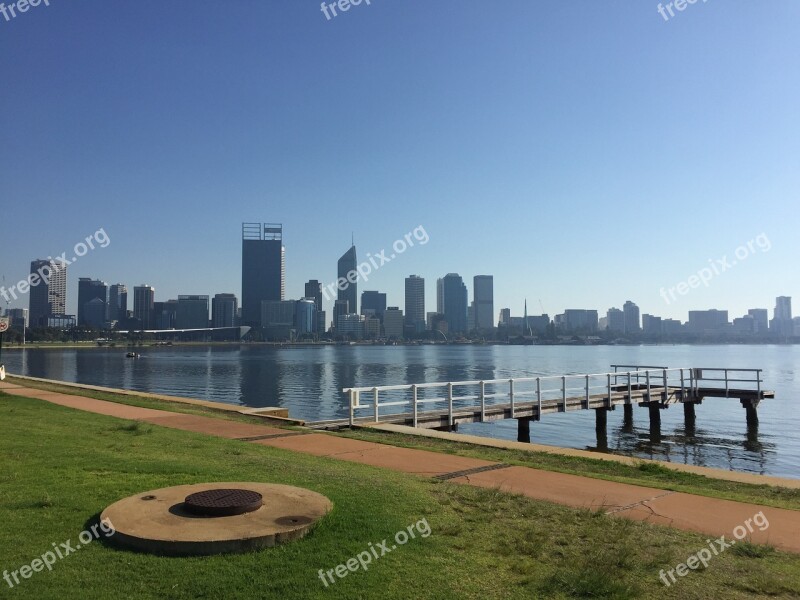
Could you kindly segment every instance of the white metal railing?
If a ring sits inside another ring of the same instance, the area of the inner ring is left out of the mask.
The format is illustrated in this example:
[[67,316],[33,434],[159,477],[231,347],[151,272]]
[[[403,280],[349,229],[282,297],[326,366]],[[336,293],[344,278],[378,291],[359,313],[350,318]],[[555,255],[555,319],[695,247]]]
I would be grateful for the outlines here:
[[[568,401],[583,397],[581,408],[589,409],[591,396],[603,393],[607,406],[611,406],[613,393],[627,392],[628,402],[633,391],[646,391],[649,398],[652,388],[667,391],[674,388],[680,400],[696,397],[701,382],[724,382],[725,394],[729,393],[731,383],[755,385],[759,399],[761,394],[761,369],[698,368],[674,368],[628,365],[612,365],[614,372],[595,374],[575,374],[519,378],[410,384],[398,385],[344,388],[343,392],[348,394],[350,407],[349,416],[350,425],[354,424],[357,411],[371,409],[375,422],[379,422],[382,408],[387,409],[411,405],[413,427],[417,426],[420,406],[439,404],[442,411],[447,408],[448,424],[454,425],[454,410],[474,406],[475,400],[479,403],[482,421],[485,417],[486,406],[509,404],[512,419],[519,399],[535,401],[540,415],[543,401],[557,401],[561,412],[566,412]],[[372,395],[372,404],[361,404],[361,393]],[[386,396],[401,396],[397,399],[381,400],[382,393]],[[755,377],[741,376],[742,372]]]
[[[356,411],[371,409],[375,422],[379,422],[383,409],[410,406],[413,424],[416,428],[420,406],[439,404],[441,411],[447,410],[448,421],[452,426],[454,410],[471,406],[477,401],[481,411],[481,419],[485,417],[486,407],[501,404],[509,404],[513,419],[518,401],[535,401],[540,414],[543,401],[558,401],[560,411],[567,411],[568,400],[573,401],[577,398],[584,398],[581,408],[588,408],[592,395],[605,394],[606,405],[611,406],[612,394],[622,392],[626,387],[629,396],[635,385],[637,392],[646,389],[649,395],[652,388],[680,387],[685,391],[687,382],[694,386],[694,379],[689,368],[677,369],[659,368],[635,371],[592,374],[576,374],[522,378],[427,383],[349,388],[342,390],[349,396],[350,412],[350,424],[355,423]],[[361,403],[362,394],[369,394],[372,398],[372,403]],[[620,390],[620,378],[624,382]],[[381,402],[381,393],[385,399]]]

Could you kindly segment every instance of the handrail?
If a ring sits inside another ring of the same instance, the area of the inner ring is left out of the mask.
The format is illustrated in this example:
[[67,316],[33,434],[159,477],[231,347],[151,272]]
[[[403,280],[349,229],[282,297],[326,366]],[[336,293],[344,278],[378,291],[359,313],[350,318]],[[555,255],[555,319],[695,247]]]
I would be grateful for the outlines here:
[[[380,408],[411,405],[414,427],[418,422],[420,404],[446,403],[448,423],[451,427],[454,423],[455,404],[475,400],[479,401],[481,419],[485,418],[487,406],[504,402],[510,402],[512,419],[514,418],[520,399],[528,397],[537,404],[540,416],[543,400],[556,402],[560,411],[568,411],[568,400],[580,399],[582,408],[590,409],[593,390],[601,390],[607,407],[611,407],[613,392],[622,393],[626,387],[629,402],[634,378],[639,390],[646,391],[648,399],[652,399],[653,387],[657,390],[656,396],[664,393],[665,402],[671,388],[677,390],[680,384],[680,394],[674,394],[682,402],[697,396],[700,382],[724,382],[725,393],[729,395],[731,383],[749,383],[757,386],[758,397],[761,397],[762,369],[706,368],[677,368],[630,366],[636,370],[622,372],[617,370],[627,365],[611,365],[616,371],[606,373],[549,375],[545,376],[483,380],[439,382],[343,388],[343,392],[349,395],[351,426],[354,422],[356,410],[372,408],[374,422],[380,421]],[[412,397],[381,402],[380,393],[385,392],[405,392],[412,391]],[[446,396],[425,397],[425,390],[446,390]],[[372,404],[361,404],[361,392],[369,392],[372,397]],[[754,378],[731,377],[742,373],[756,373]],[[475,394],[465,393],[469,387],[477,387]],[[568,392],[581,393],[582,398],[576,395],[568,397]],[[722,377],[711,377],[706,375],[722,375]]]

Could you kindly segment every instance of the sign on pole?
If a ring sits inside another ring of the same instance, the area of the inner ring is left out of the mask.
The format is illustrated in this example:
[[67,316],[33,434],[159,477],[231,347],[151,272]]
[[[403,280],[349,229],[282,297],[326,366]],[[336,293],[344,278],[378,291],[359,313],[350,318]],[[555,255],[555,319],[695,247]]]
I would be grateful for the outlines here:
[[9,329],[10,325],[10,318],[8,317],[0,317],[0,333],[3,333]]

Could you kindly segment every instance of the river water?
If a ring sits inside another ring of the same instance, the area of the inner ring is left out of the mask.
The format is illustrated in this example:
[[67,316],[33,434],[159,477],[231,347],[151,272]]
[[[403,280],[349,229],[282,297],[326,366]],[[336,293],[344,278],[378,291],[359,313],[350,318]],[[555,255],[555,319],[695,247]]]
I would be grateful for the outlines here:
[[[605,373],[612,364],[697,367],[763,368],[764,388],[776,391],[776,398],[763,401],[759,409],[760,427],[748,430],[744,411],[738,400],[709,398],[697,408],[696,428],[687,432],[680,406],[663,411],[660,435],[651,434],[647,409],[635,408],[633,428],[622,428],[622,410],[609,412],[607,447],[614,453],[742,471],[800,478],[800,415],[796,403],[800,395],[800,350],[797,346],[731,345],[709,346],[493,346],[489,345],[272,347],[238,346],[142,348],[140,359],[127,359],[123,348],[4,351],[4,359],[8,372],[66,381],[212,400],[255,407],[278,406],[289,408],[290,416],[311,421],[345,418],[348,414],[347,397],[340,391],[345,387],[510,378],[579,373]],[[547,415],[531,426],[531,439],[536,443],[596,450],[598,443],[593,410]],[[517,439],[516,420],[459,426],[459,432],[505,439]]]

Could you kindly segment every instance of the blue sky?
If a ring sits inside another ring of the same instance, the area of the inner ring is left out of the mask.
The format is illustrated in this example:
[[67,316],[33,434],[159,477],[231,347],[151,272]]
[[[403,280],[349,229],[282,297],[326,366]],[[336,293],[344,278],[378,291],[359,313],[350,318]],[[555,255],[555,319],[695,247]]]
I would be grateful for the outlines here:
[[[7,287],[26,276],[32,258],[59,255],[101,227],[112,241],[70,266],[69,312],[76,312],[77,277],[155,286],[158,301],[185,294],[240,293],[241,221],[282,222],[287,253],[287,297],[300,297],[306,279],[335,280],[337,260],[354,234],[359,255],[378,252],[421,225],[431,238],[386,264],[361,288],[388,292],[390,305],[403,305],[403,279],[413,273],[427,277],[427,310],[435,310],[435,279],[453,271],[471,281],[473,274],[495,275],[495,309],[508,306],[519,316],[525,296],[531,312],[559,313],[565,308],[608,308],[632,299],[646,312],[684,319],[689,309],[729,308],[735,317],[752,307],[773,307],[775,295],[799,295],[797,222],[800,184],[800,37],[800,4],[787,0],[768,3],[713,0],[692,5],[666,23],[651,0],[596,2],[373,0],[327,21],[316,0],[250,1],[52,0],[0,24],[0,273]],[[659,294],[764,233],[772,249],[756,252],[668,305]]]

